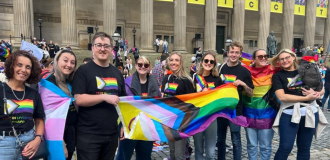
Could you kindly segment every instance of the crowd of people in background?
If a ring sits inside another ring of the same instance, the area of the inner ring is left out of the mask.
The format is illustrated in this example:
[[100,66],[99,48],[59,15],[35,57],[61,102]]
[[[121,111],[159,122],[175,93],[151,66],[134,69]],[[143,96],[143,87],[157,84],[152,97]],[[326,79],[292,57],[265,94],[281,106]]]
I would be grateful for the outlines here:
[[[292,87],[288,87],[289,79],[297,75],[298,61],[296,53],[311,50],[318,53],[320,58],[323,53],[323,46],[316,46],[298,49],[284,49],[269,61],[265,49],[259,49],[253,52],[252,56],[254,63],[249,66],[244,66],[240,60],[243,50],[242,43],[234,42],[229,45],[224,55],[222,65],[218,62],[215,51],[203,51],[200,46],[191,60],[190,75],[185,71],[184,64],[185,60],[181,54],[175,52],[168,55],[168,43],[166,39],[162,40],[156,39],[154,43],[158,54],[160,44],[164,50],[156,59],[153,67],[148,56],[141,56],[138,47],[129,48],[128,42],[124,37],[119,40],[119,50],[115,51],[112,37],[105,32],[99,32],[94,35],[92,42],[92,48],[93,56],[84,58],[82,66],[77,66],[77,57],[69,45],[62,49],[51,40],[47,43],[44,39],[37,41],[35,37],[31,42],[39,48],[49,52],[50,57],[39,61],[27,51],[20,50],[12,52],[12,45],[6,39],[0,42],[1,47],[8,48],[11,53],[8,58],[3,57],[6,81],[0,88],[0,99],[7,98],[9,103],[18,104],[15,108],[5,108],[4,103],[0,103],[0,109],[5,112],[0,112],[0,131],[6,139],[0,141],[0,160],[9,160],[24,156],[33,157],[46,134],[50,134],[53,128],[46,128],[44,119],[52,117],[48,111],[50,98],[46,96],[48,92],[41,86],[72,99],[63,113],[65,118],[64,128],[60,135],[60,142],[64,143],[56,146],[60,148],[51,148],[48,155],[54,159],[60,157],[70,160],[76,150],[78,160],[111,159],[131,159],[134,151],[137,160],[151,160],[153,142],[125,139],[121,125],[117,123],[118,115],[115,108],[122,96],[170,97],[179,95],[212,90],[224,84],[231,83],[236,86],[239,97],[239,101],[236,107],[236,116],[247,116],[243,106],[253,108],[255,103],[247,100],[257,94],[267,99],[264,107],[270,107],[274,121],[271,122],[261,129],[252,126],[246,127],[247,149],[249,159],[258,159],[258,153],[261,159],[270,159],[272,152],[272,141],[275,130],[280,136],[279,147],[273,159],[280,160],[287,159],[294,145],[295,136],[298,150],[297,159],[309,159],[313,135],[319,135],[326,122],[323,113],[326,101],[330,94],[330,70],[326,66],[325,61],[319,61],[319,70],[324,83],[324,89],[318,92],[304,87],[303,83],[297,83]],[[193,136],[195,157],[196,160],[205,159],[214,159],[217,147],[217,159],[225,159],[228,148],[226,141],[226,132],[230,129],[233,155],[234,159],[240,160],[242,156],[241,127],[226,118],[219,117],[208,126],[206,130]],[[184,160],[191,157],[188,138],[169,143],[171,160]],[[256,77],[268,75],[264,81],[272,87],[266,92],[257,89],[262,86],[256,81]],[[16,137],[12,135],[14,129],[21,141],[27,144],[22,152],[17,152]],[[31,105],[29,109],[23,109],[20,105],[23,101]],[[170,84],[177,84],[174,92],[167,87]],[[17,117],[25,117],[23,121],[17,121]],[[330,111],[330,102],[328,102],[328,111]],[[110,62],[111,55],[113,59],[111,66]],[[309,123],[314,125],[306,127]],[[272,103],[276,96],[277,100]],[[135,72],[130,74],[134,68]]]

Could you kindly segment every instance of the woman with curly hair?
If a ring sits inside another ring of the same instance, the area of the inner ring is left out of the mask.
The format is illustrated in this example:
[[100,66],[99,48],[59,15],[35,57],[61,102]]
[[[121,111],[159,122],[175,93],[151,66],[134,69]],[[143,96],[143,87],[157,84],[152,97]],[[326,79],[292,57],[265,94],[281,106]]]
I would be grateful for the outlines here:
[[[26,82],[30,84],[39,82],[39,77],[41,70],[38,60],[27,51],[20,50],[13,53],[6,59],[5,66],[5,74],[8,80],[8,82],[0,86],[0,129],[0,160],[12,160],[21,159],[23,155],[32,158],[40,145],[44,132],[44,120],[45,114],[39,93],[35,90],[25,85]],[[23,151],[19,153],[19,145],[17,145],[17,139],[14,134],[15,129],[19,139],[19,140],[25,144],[26,144]],[[4,96],[7,100],[7,107],[4,107]]]

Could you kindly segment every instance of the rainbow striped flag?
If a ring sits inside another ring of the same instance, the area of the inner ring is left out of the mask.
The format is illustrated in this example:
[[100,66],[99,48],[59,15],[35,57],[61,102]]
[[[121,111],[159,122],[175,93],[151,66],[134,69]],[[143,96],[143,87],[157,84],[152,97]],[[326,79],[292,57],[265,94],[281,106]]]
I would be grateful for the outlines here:
[[272,84],[272,76],[277,70],[272,70],[269,64],[266,68],[257,68],[249,66],[244,66],[251,72],[254,88],[252,97],[246,96],[248,95],[243,94],[243,114],[248,120],[249,124],[248,128],[266,129],[270,129],[272,126],[277,113],[275,106],[278,104],[271,90]]
[[3,58],[8,58],[10,54],[10,50],[7,48],[3,48],[5,47],[0,46],[0,56],[5,57]]
[[203,131],[218,117],[223,117],[228,119],[234,123],[243,126],[248,126],[247,122],[245,118],[241,116],[236,117],[236,106],[239,100],[237,89],[232,83],[220,86],[213,90],[170,97],[154,99],[152,98],[144,98],[139,96],[127,97],[121,97],[118,105],[116,109],[123,125],[123,127],[125,138],[129,139],[151,141],[161,141],[165,142],[170,141],[175,141],[189,137]]
[[70,105],[74,99],[70,97],[62,90],[54,84],[45,79],[41,79],[39,86],[39,91],[42,101],[44,109],[46,115],[45,124],[45,137],[48,149],[50,153],[47,160],[65,160],[64,150],[63,145],[63,137],[65,124],[68,111]]
[[242,52],[241,59],[242,64],[247,65],[245,66],[250,66],[252,62],[252,55],[248,53]]

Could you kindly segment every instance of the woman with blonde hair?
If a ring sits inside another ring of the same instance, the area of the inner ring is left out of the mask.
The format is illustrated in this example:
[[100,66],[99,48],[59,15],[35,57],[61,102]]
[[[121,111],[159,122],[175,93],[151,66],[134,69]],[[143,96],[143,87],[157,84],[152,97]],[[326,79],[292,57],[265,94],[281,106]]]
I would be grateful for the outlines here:
[[279,133],[280,139],[279,147],[275,155],[274,160],[280,160],[287,159],[293,147],[296,138],[297,149],[298,147],[297,159],[301,160],[310,158],[310,149],[314,133],[318,137],[320,133],[327,124],[327,122],[319,106],[317,105],[315,100],[325,93],[323,88],[319,93],[311,89],[308,90],[304,88],[304,84],[300,79],[291,87],[287,87],[287,85],[291,79],[295,77],[298,73],[297,68],[298,67],[296,55],[290,49],[282,49],[271,61],[272,65],[276,67],[280,67],[282,70],[274,74],[272,78],[273,89],[276,97],[280,103],[280,109],[274,121],[273,128],[275,132]]
[[[181,54],[177,53],[173,53],[169,56],[168,61],[169,67],[173,74],[169,75],[167,75],[163,78],[161,91],[163,96],[165,97],[169,97],[177,95],[186,94],[192,93],[195,92],[192,80],[189,75],[185,72],[183,64],[184,64],[184,60]],[[186,159],[185,148],[186,148],[187,140],[183,139],[178,141],[173,142],[169,142],[170,150],[170,156],[171,160],[182,160]]]
[[[159,97],[160,93],[158,88],[158,84],[155,78],[151,75],[148,74],[151,68],[150,60],[144,56],[140,56],[137,60],[135,65],[136,71],[133,75],[125,79],[125,85],[127,96],[138,96]],[[134,148],[136,153],[136,160],[150,160],[153,146],[153,141],[132,140],[128,139],[124,139],[123,131],[121,128],[120,135],[120,139],[117,156],[116,155],[116,160],[130,160],[133,154]]]
[[[216,56],[215,52],[211,51],[206,51],[203,55],[199,64],[199,68],[197,72],[193,76],[196,89],[197,92],[201,92],[211,90],[223,84],[223,83],[219,75],[216,64]],[[195,159],[198,160],[204,159],[203,157],[204,149],[205,149],[206,156],[205,159],[207,160],[213,160],[215,157],[216,138],[217,130],[217,122],[215,119],[208,127],[205,131],[198,133],[197,134],[193,136],[194,140],[195,150]],[[205,146],[204,144],[205,141]]]

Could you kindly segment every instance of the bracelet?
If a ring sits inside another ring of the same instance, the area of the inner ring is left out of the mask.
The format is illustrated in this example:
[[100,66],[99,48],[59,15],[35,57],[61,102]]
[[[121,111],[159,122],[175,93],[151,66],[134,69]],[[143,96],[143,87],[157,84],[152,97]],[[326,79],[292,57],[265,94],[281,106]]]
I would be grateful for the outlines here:
[[35,135],[35,139],[37,137],[39,137],[42,143],[43,139],[42,135]]

